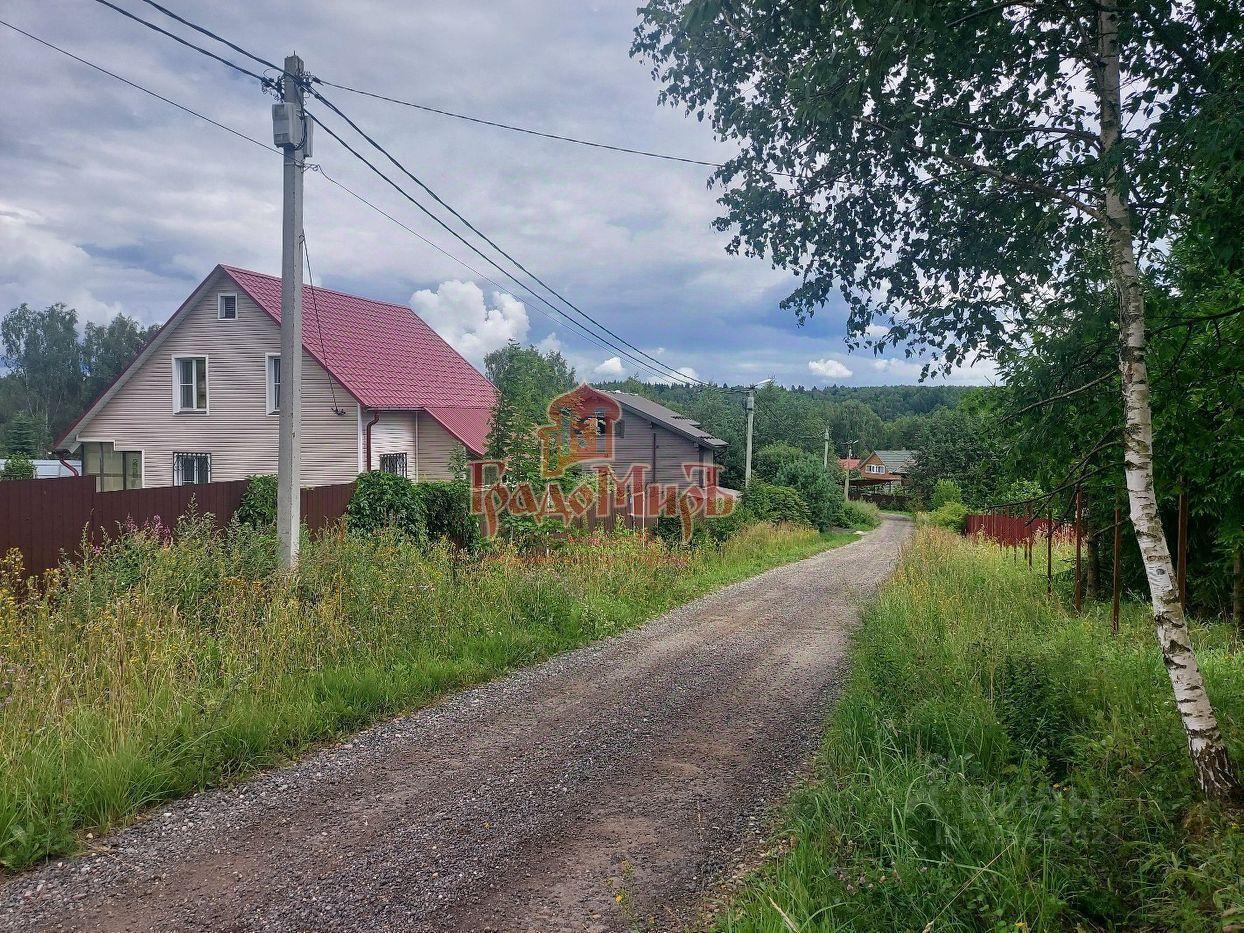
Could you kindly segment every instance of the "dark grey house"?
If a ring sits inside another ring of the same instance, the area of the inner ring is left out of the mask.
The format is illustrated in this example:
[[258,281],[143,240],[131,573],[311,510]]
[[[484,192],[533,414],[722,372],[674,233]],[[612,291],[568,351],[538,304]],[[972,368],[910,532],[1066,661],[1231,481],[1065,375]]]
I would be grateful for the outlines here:
[[668,408],[636,394],[619,391],[609,391],[602,393],[617,401],[621,409],[621,416],[613,427],[614,432],[613,457],[609,464],[617,476],[622,476],[635,464],[644,464],[648,469],[648,482],[704,486],[705,478],[702,472],[689,481],[683,464],[714,465],[716,451],[725,447],[727,443],[703,431],[697,422]]

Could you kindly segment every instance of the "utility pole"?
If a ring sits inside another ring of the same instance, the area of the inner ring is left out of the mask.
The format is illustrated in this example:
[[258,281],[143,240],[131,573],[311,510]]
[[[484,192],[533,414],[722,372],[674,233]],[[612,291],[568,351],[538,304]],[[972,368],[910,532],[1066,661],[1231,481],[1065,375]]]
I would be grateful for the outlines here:
[[748,388],[746,403],[746,437],[745,460],[745,474],[744,491],[750,486],[750,481],[752,466],[753,427],[755,403],[755,386]]
[[304,160],[311,152],[311,127],[303,112],[303,61],[296,54],[286,57],[281,83],[282,103],[272,105],[274,143],[283,149],[283,201],[280,382],[278,428],[278,474],[277,523],[279,542],[279,561],[283,567],[296,565],[299,550],[300,508],[302,373],[303,194]]
[[749,387],[746,402],[747,421],[746,430],[745,475],[744,489],[746,490],[750,483],[752,467],[753,430],[755,403],[755,389],[770,383],[774,380],[770,378]]
[[829,453],[830,445],[830,434],[829,427],[826,426],[823,437],[824,445],[824,468],[828,470]]
[[849,501],[850,462],[853,456],[853,445],[849,443],[848,448],[847,464],[844,473],[844,501]]

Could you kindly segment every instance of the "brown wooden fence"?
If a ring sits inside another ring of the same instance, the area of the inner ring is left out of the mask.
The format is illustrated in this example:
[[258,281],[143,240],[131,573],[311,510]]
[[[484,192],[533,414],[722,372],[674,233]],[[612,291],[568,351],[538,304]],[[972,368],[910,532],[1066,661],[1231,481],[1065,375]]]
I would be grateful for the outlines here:
[[[78,555],[85,534],[92,543],[99,543],[131,523],[143,525],[155,520],[168,527],[193,508],[200,514],[211,514],[218,527],[225,526],[240,505],[248,480],[103,492],[97,492],[95,477],[69,477],[65,478],[0,482],[0,555],[14,548],[21,551],[27,573],[39,573],[57,565],[63,557]],[[354,483],[301,489],[301,509],[304,523],[314,532],[342,517],[354,491]]]

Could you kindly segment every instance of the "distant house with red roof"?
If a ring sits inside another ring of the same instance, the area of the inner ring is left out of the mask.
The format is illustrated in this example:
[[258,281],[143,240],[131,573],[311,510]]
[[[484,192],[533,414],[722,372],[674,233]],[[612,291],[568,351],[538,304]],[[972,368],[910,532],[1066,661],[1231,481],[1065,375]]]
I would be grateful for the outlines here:
[[[280,351],[280,278],[218,265],[57,444],[78,454],[86,473],[97,475],[104,490],[233,480],[276,471]],[[303,296],[302,484],[309,486],[351,481],[362,470],[381,469],[419,480],[448,478],[455,454],[484,455],[496,393],[492,384],[407,307],[305,286]]]

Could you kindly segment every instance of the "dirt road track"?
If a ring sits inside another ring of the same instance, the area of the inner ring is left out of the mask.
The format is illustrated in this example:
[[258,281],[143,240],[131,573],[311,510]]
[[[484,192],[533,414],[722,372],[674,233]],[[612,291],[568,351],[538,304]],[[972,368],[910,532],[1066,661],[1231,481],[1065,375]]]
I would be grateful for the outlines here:
[[856,599],[886,575],[911,528],[905,520],[890,519],[860,541],[726,588],[616,638],[567,653],[501,680],[454,696],[418,714],[375,727],[295,765],[161,808],[148,819],[103,842],[97,852],[21,875],[0,888],[0,930],[566,930],[677,929],[689,921],[708,892],[762,842],[765,810],[784,796],[793,775],[817,745],[828,700],[839,682]]

